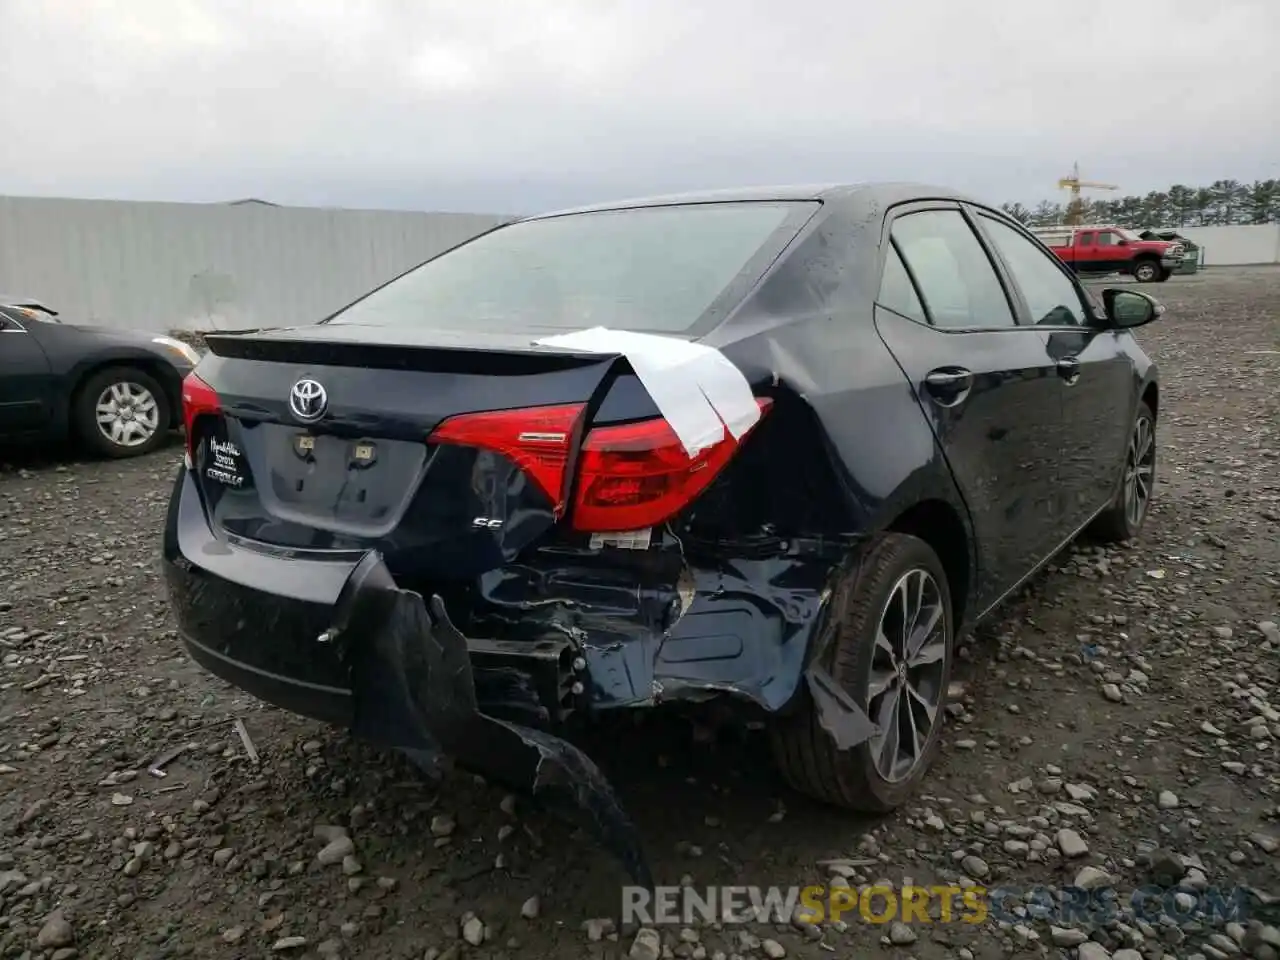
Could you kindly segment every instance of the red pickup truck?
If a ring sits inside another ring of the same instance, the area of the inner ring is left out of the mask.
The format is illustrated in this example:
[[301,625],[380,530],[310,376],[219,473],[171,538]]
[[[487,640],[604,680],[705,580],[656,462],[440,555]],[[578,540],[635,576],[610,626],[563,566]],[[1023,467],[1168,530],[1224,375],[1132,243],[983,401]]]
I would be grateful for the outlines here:
[[1184,252],[1181,243],[1156,240],[1144,240],[1131,230],[1113,225],[1035,227],[1033,232],[1067,264],[1079,274],[1099,274],[1122,273],[1131,275],[1140,282],[1164,282],[1181,264]]

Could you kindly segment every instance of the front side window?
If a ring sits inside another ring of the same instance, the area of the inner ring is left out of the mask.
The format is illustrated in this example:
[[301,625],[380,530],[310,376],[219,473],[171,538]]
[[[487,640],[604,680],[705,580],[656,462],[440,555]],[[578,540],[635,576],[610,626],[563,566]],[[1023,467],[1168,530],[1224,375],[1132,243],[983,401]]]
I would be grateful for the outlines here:
[[1116,234],[1110,231],[1101,231],[1097,237],[1097,244],[1100,246],[1115,246],[1117,238]]
[[1047,255],[1030,240],[1013,228],[1001,221],[983,214],[981,220],[986,232],[1028,304],[1032,322],[1038,325],[1062,326],[1084,324],[1086,315],[1075,285],[1058,265],[1052,255]]
[[1013,326],[1015,322],[1008,300],[989,257],[963,215],[955,210],[933,210],[908,214],[895,221],[891,234],[917,282],[924,307],[932,323],[940,327],[981,328]]
[[727,202],[648,207],[565,215],[515,223],[487,233],[426,263],[343,310],[330,323],[507,332],[572,330],[600,326],[640,332],[685,333],[718,304],[757,280],[818,207],[814,202]]

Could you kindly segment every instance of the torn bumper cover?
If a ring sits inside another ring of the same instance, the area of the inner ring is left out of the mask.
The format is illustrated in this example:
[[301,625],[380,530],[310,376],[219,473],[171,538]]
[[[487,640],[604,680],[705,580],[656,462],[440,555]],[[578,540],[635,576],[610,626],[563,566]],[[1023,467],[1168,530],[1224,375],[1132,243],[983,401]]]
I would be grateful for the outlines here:
[[[448,754],[465,767],[549,800],[569,800],[586,818],[589,829],[618,857],[636,883],[653,884],[636,832],[599,768],[573,743],[536,729],[490,716],[480,711],[468,640],[450,621],[441,600],[397,588],[379,556],[371,551],[353,566],[331,608],[328,625],[320,629],[325,607],[310,601],[275,597],[242,588],[183,561],[165,563],[184,642],[195,659],[214,674],[267,701],[308,716],[349,727],[358,737],[417,753]],[[301,667],[302,649],[261,642],[286,635],[311,644],[315,651],[311,668],[280,673],[280,668]],[[252,634],[258,655],[246,643]],[[224,604],[209,604],[216,594]]]
[[[797,580],[794,560],[771,578],[779,595],[770,599],[765,573],[704,574],[687,613],[667,630],[627,628],[611,634],[605,624],[616,619],[578,607],[578,627],[558,640],[508,641],[467,637],[453,624],[440,597],[399,588],[377,551],[318,558],[301,550],[270,553],[213,536],[189,476],[176,485],[165,533],[165,574],[182,638],[194,659],[206,669],[258,698],[300,714],[348,728],[363,739],[405,750],[416,757],[448,755],[464,767],[547,800],[568,801],[637,883],[652,885],[638,835],[600,769],[577,746],[538,727],[552,718],[535,714],[525,723],[511,719],[515,707],[563,699],[564,661],[582,659],[587,698],[597,710],[730,693],[769,712],[782,708],[803,682],[818,707],[819,721],[842,749],[872,736],[876,728],[819,664],[822,651],[810,648],[823,600],[816,570]],[[773,627],[764,638],[752,615],[760,609]],[[543,610],[519,610],[523,622],[537,621]],[[728,644],[727,629],[747,634]]]
[[546,732],[481,713],[467,638],[451,622],[440,597],[432,596],[428,605],[420,594],[397,588],[378,555],[370,552],[356,568],[339,599],[331,638],[345,648],[355,693],[353,733],[371,740],[407,748],[440,750],[468,766],[537,795],[549,790],[571,800],[587,817],[590,828],[618,856],[633,879],[647,887],[653,884],[636,832],[599,768],[577,746]]

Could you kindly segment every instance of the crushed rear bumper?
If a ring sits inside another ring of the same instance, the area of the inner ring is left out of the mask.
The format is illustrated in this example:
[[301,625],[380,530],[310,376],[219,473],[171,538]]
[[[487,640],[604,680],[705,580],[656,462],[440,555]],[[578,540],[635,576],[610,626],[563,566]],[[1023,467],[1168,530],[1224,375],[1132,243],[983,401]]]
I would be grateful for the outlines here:
[[[180,633],[193,658],[212,673],[255,696],[290,711],[351,729],[355,735],[381,744],[456,758],[466,767],[528,792],[571,801],[636,882],[651,886],[651,877],[635,830],[598,767],[575,745],[543,731],[492,716],[480,709],[471,643],[451,622],[441,600],[398,588],[380,556],[373,550],[351,558],[324,560],[267,555],[219,540],[210,533],[189,475],[177,483],[165,530],[164,573]],[[492,642],[476,641],[480,654],[495,655]],[[270,594],[248,584],[271,585]],[[546,659],[546,650],[531,657]]]
[[[243,544],[212,532],[192,476],[183,468],[171,496],[164,534],[164,573],[180,634],[193,658],[212,673],[266,702],[350,730],[361,738],[422,755],[453,757],[461,765],[511,787],[569,801],[586,816],[588,826],[640,884],[651,882],[637,834],[599,767],[572,743],[545,730],[555,725],[552,711],[576,698],[598,708],[645,706],[672,699],[696,701],[727,694],[768,714],[786,710],[799,693],[812,699],[821,725],[842,750],[868,739],[876,727],[820,665],[825,659],[813,641],[828,592],[823,588],[845,546],[824,557],[815,546],[792,542],[792,554],[771,559],[727,561],[716,568],[688,568],[694,584],[680,614],[659,620],[646,605],[630,606],[639,592],[634,583],[603,585],[559,556],[555,578],[527,568],[481,588],[486,601],[532,633],[526,639],[467,637],[452,623],[441,597],[400,588],[377,551],[320,554]],[[554,597],[538,597],[536,583],[554,584]]]

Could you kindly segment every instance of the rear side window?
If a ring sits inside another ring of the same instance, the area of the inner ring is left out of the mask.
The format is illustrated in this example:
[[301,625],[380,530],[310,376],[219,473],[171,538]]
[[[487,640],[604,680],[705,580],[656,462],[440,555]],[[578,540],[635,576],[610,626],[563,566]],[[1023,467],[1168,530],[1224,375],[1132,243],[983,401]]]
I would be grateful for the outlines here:
[[814,202],[734,202],[675,205],[567,215],[521,222],[498,229],[439,256],[348,307],[330,321],[336,323],[510,332],[569,330],[601,326],[634,331],[683,333],[729,308],[757,280],[818,208]]
[[975,328],[1015,326],[1014,315],[991,261],[967,221],[958,211],[936,210],[908,214],[893,222],[892,235],[917,282],[924,306],[932,323],[940,327]]
[[910,277],[895,247],[890,245],[885,264],[878,300],[881,305],[902,315],[921,322],[927,322],[927,318]]
[[1078,245],[1084,246],[1094,244],[1094,232],[1083,232],[1078,235]]

